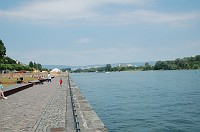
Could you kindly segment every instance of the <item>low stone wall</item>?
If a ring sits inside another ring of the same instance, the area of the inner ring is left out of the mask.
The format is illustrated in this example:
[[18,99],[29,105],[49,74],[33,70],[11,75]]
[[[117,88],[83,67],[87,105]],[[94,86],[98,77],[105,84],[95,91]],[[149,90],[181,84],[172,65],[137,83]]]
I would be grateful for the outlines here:
[[[9,86],[3,89],[5,97],[6,96],[10,96],[8,95],[14,94],[25,89],[32,87],[34,85],[40,84],[42,83],[38,80],[33,80],[35,81],[29,81],[28,84],[22,84],[24,83],[18,84],[16,84],[12,86]],[[43,79],[40,81],[44,82],[47,81],[47,78]]]
[[18,92],[31,87],[34,85],[31,83],[27,83],[29,84],[17,84],[13,86],[9,87],[6,87],[6,89],[4,89],[4,94],[5,96],[9,96],[10,95]]

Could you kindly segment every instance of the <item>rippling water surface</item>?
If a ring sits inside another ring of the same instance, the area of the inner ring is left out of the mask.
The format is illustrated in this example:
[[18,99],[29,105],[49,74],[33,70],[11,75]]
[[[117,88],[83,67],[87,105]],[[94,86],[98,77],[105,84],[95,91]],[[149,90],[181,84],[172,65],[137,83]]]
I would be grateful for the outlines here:
[[108,74],[104,73],[89,73],[71,74],[72,79],[73,79],[90,102],[93,108],[109,130],[109,132],[142,132],[167,131],[200,132],[200,70],[188,70],[182,71],[156,71],[134,72],[112,72]]

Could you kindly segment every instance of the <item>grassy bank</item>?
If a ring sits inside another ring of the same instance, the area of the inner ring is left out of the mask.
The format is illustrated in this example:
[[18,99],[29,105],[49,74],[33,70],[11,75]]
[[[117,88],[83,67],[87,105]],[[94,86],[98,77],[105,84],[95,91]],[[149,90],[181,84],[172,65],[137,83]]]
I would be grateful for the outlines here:
[[[9,77],[0,77],[0,81],[1,81],[4,87],[11,86],[11,85],[15,85],[18,78],[18,80],[20,80],[19,77],[7,78]],[[23,79],[23,83],[28,83],[30,81],[37,80],[37,78],[29,77],[24,77]]]

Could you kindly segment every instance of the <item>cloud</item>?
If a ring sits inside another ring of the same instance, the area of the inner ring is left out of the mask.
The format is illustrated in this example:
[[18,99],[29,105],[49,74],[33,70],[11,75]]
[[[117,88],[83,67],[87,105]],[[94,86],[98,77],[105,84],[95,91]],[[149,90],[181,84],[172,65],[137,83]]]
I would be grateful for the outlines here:
[[77,40],[77,43],[82,44],[90,43],[92,40],[92,39],[86,37],[84,38],[79,38],[81,39]]
[[11,10],[0,10],[0,16],[2,16],[14,19],[22,19],[31,21],[35,22],[50,23],[72,23],[75,21],[81,21],[87,23],[87,22],[95,24],[130,24],[143,22],[156,23],[161,23],[178,24],[184,21],[195,19],[200,17],[200,12],[194,12],[178,14],[162,13],[154,11],[148,10],[141,10],[129,11],[125,10],[121,11],[121,10],[116,13],[108,15],[99,11],[96,11],[96,8],[108,4],[126,4],[139,5],[147,3],[151,3],[155,1],[151,0],[83,0],[85,1],[79,0],[52,0],[48,1],[38,1],[30,3],[26,3],[26,4]]
[[142,23],[168,24],[173,25],[179,25],[185,21],[190,21],[197,18],[200,18],[200,11],[194,12],[172,13],[168,13],[149,10],[135,10],[131,8],[127,9],[115,9],[114,13],[108,13],[102,12],[96,9],[104,9],[106,5],[117,4],[118,6],[122,5],[120,4],[132,6],[137,5],[151,4],[155,2],[155,0],[83,0],[47,0],[49,1],[43,0],[37,0],[33,2],[27,2],[19,7],[13,9],[7,10],[0,10],[0,17],[5,17],[17,20],[22,20],[34,22],[38,23],[53,24],[51,23],[58,24],[70,24],[74,23],[79,22],[86,24],[100,24],[113,25]]
[[200,18],[200,12],[195,12],[183,13],[175,14],[165,13],[148,10],[135,10],[137,11],[127,12],[128,11],[121,12],[117,14],[109,15],[105,15],[99,16],[92,20],[90,21],[94,21],[97,23],[101,23],[101,22],[108,25],[114,25],[112,24],[118,25],[131,24],[142,23],[161,24],[165,24],[177,26],[183,26],[184,22],[188,22],[195,19]]
[[95,0],[97,1],[94,0],[89,1],[92,2],[93,1],[98,3],[99,4],[110,4],[108,3],[113,4],[131,4],[138,5],[142,5],[154,2],[156,0]]
[[3,16],[12,17],[10,18],[26,19],[34,21],[56,21],[66,21],[79,19],[88,17],[93,13],[89,11],[92,6],[93,8],[92,4],[88,3],[88,1],[82,2],[74,2],[71,0],[65,1],[67,0],[59,0],[55,1],[49,0],[51,1],[38,1],[30,3],[23,5],[20,7],[6,11],[0,11],[0,15]]

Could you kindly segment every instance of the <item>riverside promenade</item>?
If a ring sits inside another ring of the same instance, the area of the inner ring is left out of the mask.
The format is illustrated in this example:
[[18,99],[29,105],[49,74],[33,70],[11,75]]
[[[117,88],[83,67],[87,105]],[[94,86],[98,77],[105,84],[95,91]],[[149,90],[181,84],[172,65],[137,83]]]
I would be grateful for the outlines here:
[[[92,108],[87,100],[73,81],[67,77],[62,77],[63,81],[63,85],[60,87],[59,82],[60,77],[55,77],[50,83],[46,82],[42,85],[34,85],[32,87],[10,95],[7,100],[0,99],[0,131],[5,132],[78,132],[76,131],[83,132],[107,132],[108,130]],[[77,130],[77,122],[75,122],[74,116],[76,117],[76,121],[78,121],[78,128]],[[75,110],[76,114],[73,113]],[[73,99],[73,104],[71,103]]]

